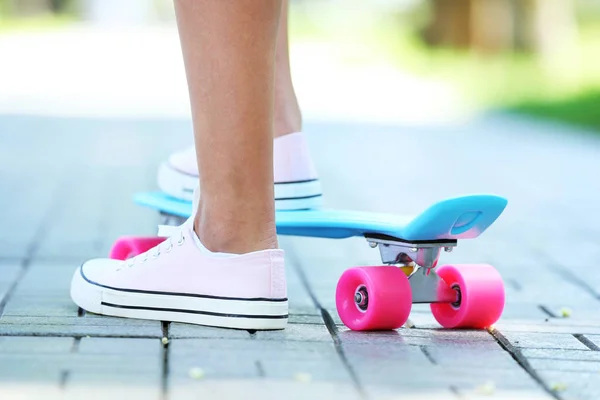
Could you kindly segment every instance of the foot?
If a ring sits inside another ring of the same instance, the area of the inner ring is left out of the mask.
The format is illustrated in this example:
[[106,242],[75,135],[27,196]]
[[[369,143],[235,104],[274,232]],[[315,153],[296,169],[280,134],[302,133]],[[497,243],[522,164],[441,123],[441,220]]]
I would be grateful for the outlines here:
[[261,330],[285,328],[288,318],[288,307],[283,249],[263,250],[245,254],[212,253],[203,246],[193,230],[193,217],[173,230],[170,237],[156,247],[129,260],[95,259],[84,263],[74,274],[71,285],[71,297],[77,305],[87,311],[99,314],[123,317],[188,323],[230,328]]
[[[280,210],[291,210],[317,208],[321,205],[321,187],[304,135],[298,132],[274,138],[274,175],[275,209]],[[170,155],[168,160],[161,164],[158,174],[158,185],[161,190],[174,197],[188,201],[192,200],[194,190],[198,184],[198,171],[195,151],[192,147]]]

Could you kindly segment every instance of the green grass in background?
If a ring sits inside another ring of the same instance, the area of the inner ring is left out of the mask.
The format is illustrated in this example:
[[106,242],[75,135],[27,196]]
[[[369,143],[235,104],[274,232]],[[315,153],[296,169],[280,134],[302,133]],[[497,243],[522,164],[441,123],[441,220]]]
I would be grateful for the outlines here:
[[391,13],[369,14],[366,7],[341,13],[331,9],[318,13],[311,12],[309,7],[297,7],[290,13],[290,33],[292,40],[299,42],[312,42],[330,47],[330,53],[350,64],[388,63],[409,71],[419,76],[444,81],[463,94],[468,106],[476,110],[500,109],[546,119],[570,123],[600,131],[600,21],[586,24],[580,31],[580,40],[576,47],[567,49],[550,57],[543,57],[524,54],[506,54],[486,55],[448,49],[431,49],[426,47],[415,34],[414,22],[419,16],[404,19]]
[[532,100],[518,104],[512,108],[513,111],[529,115],[557,121],[569,123],[586,128],[590,128],[600,133],[600,89],[596,89],[588,92],[549,101],[538,100],[538,101]]
[[25,32],[42,31],[50,29],[63,28],[76,21],[75,16],[68,14],[54,14],[51,13],[47,14],[21,18],[11,18],[0,15],[0,34],[4,33]]

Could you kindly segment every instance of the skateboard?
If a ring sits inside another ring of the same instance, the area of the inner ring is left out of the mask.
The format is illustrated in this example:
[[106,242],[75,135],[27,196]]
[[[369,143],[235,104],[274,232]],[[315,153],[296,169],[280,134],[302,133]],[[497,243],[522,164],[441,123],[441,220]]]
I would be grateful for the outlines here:
[[[342,274],[336,287],[336,308],[343,323],[353,331],[398,329],[407,322],[413,304],[429,303],[433,316],[443,328],[487,329],[500,318],[504,308],[505,294],[502,277],[493,266],[485,264],[457,264],[437,266],[442,252],[451,252],[457,245],[459,240],[477,238],[501,215],[507,204],[507,199],[494,195],[481,194],[449,198],[433,204],[417,215],[409,217],[380,213],[332,209],[313,209],[276,212],[276,227],[278,235],[285,235],[335,239],[364,237],[371,248],[378,248],[383,265],[377,266],[351,267]],[[191,215],[193,204],[170,197],[160,191],[135,194],[134,203],[159,211],[163,225],[179,225]],[[142,253],[163,241],[165,237],[123,237],[116,241],[111,252],[111,258],[124,259]]]

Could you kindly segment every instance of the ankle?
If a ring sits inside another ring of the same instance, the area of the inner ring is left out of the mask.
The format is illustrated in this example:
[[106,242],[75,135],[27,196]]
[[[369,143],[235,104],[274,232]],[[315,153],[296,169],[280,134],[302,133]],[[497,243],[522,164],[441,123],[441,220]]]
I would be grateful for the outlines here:
[[278,248],[278,244],[274,221],[250,222],[246,220],[242,223],[229,220],[225,217],[221,218],[199,217],[194,220],[194,232],[204,247],[212,252],[236,254],[244,254],[256,251]]
[[276,105],[274,109],[273,124],[275,138],[288,134],[302,131],[302,117],[300,108],[294,93],[287,93],[286,95],[282,94],[276,98]]

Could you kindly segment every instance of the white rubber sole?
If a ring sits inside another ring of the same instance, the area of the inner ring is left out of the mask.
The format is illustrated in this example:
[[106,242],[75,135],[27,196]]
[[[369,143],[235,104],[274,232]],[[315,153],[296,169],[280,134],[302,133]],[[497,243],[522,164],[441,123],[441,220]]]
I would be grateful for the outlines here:
[[87,311],[98,314],[122,317],[188,323],[202,325],[228,328],[254,330],[270,330],[285,329],[288,319],[288,299],[248,299],[230,298],[179,293],[152,292],[111,288],[94,283],[85,278],[80,267],[74,274],[71,286],[71,298],[78,306]]
[[[275,202],[275,206],[276,210],[291,210],[312,209],[321,207],[322,203],[322,191],[319,179],[311,179],[302,181],[288,182],[279,182],[274,184]],[[168,162],[164,162],[159,167],[157,183],[160,189],[165,193],[173,197],[186,201],[193,201],[193,192],[198,183],[198,177],[184,173],[172,167]]]

